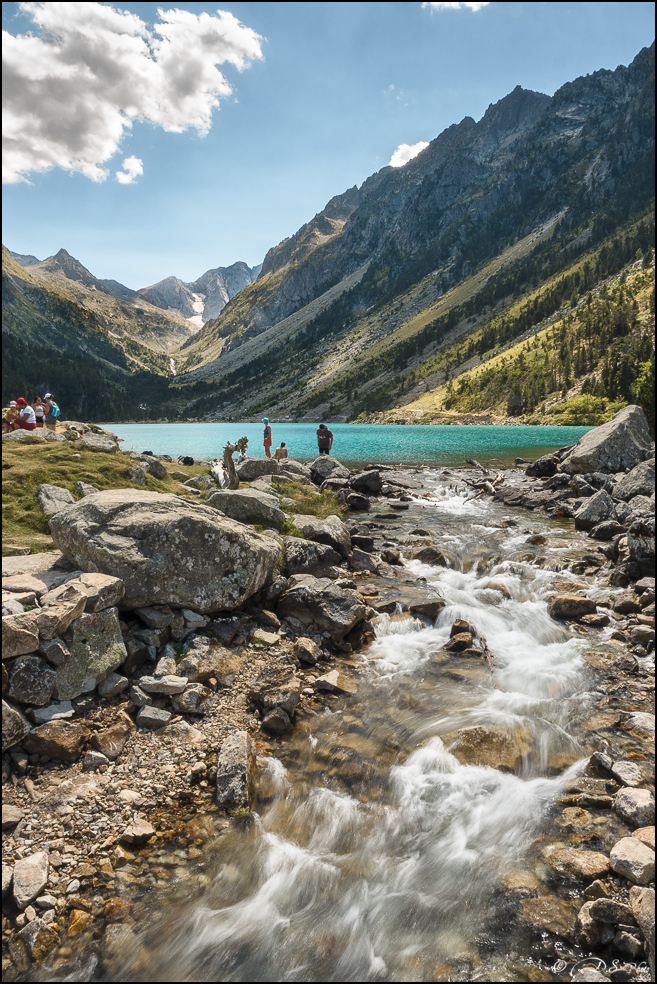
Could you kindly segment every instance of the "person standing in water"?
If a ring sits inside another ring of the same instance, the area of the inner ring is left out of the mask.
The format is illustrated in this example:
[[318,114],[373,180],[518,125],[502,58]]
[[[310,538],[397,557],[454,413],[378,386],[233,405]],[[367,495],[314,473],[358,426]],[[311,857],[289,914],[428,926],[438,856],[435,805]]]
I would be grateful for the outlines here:
[[333,439],[333,433],[328,429],[324,423],[321,423],[317,431],[317,436],[318,450],[320,456],[324,454],[329,455],[332,447]]
[[265,424],[263,445],[265,450],[265,455],[267,458],[271,458],[272,435],[271,428],[269,424],[269,418],[262,418],[262,422]]

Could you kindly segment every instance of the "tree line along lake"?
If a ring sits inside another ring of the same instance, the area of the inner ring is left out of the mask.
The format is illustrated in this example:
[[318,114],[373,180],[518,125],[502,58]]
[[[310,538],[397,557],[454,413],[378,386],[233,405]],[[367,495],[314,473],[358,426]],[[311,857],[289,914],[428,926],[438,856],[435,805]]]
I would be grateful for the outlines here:
[[[590,428],[581,426],[412,425],[334,424],[326,420],[334,436],[332,454],[351,466],[371,463],[417,465],[459,465],[474,457],[481,461],[510,465],[516,457],[533,460],[552,449],[572,445]],[[108,423],[102,425],[122,439],[124,450],[149,451],[173,456],[188,455],[198,459],[212,459],[220,456],[225,443],[247,435],[249,440],[248,453],[252,456],[263,456],[263,425],[259,423]],[[285,441],[290,457],[302,461],[312,460],[317,456],[316,423],[278,423],[272,419],[273,448]]]

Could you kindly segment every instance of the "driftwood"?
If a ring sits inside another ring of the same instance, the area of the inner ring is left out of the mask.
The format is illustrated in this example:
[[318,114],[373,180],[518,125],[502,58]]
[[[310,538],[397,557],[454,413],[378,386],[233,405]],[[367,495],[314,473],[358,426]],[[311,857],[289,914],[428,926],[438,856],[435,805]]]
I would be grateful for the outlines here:
[[489,470],[475,459],[467,459],[467,463],[475,467],[480,469],[483,473],[487,475],[490,473]]
[[231,490],[235,490],[239,488],[239,479],[237,475],[233,458],[233,454],[237,451],[245,451],[248,445],[248,437],[241,437],[236,444],[227,441],[223,451],[223,467],[227,482],[227,488]]
[[469,487],[477,490],[476,494],[470,497],[467,501],[471,501],[477,498],[484,493],[494,495],[497,490],[497,486],[503,484],[505,480],[504,472],[500,471],[494,479],[490,480],[486,479],[482,479],[475,481],[464,480]]

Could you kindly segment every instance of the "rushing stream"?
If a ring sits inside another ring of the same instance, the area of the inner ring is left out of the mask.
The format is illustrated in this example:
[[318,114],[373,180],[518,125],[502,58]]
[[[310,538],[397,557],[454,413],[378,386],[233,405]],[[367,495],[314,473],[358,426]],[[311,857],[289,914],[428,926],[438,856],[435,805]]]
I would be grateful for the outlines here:
[[[507,885],[540,879],[539,843],[550,810],[587,753],[573,736],[591,711],[589,667],[579,656],[592,643],[549,618],[544,595],[572,573],[560,574],[560,564],[588,549],[584,538],[557,521],[509,510],[486,499],[468,503],[433,474],[434,495],[416,502],[387,536],[407,548],[418,525],[431,532],[450,562],[447,569],[406,561],[417,582],[437,586],[447,603],[436,622],[399,613],[379,618],[376,641],[351,659],[335,660],[359,682],[356,696],[333,698],[316,714],[302,714],[292,736],[273,745],[275,755],[261,758],[255,819],[232,823],[205,844],[201,860],[176,869],[178,880],[150,903],[149,919],[141,921],[140,952],[120,955],[110,979],[168,981],[340,981],[523,980],[532,961],[529,933],[509,915]],[[506,770],[462,763],[447,750],[462,728],[504,729]],[[494,661],[442,652],[455,618],[468,620],[487,641]],[[528,534],[543,533],[545,544],[528,546]],[[519,525],[502,525],[513,514]]]

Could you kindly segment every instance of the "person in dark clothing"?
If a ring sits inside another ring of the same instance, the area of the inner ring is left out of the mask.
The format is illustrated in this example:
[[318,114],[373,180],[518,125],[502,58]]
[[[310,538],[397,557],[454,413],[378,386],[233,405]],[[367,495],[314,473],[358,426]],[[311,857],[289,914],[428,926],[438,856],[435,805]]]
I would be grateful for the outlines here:
[[333,434],[322,422],[317,431],[317,438],[319,454],[320,456],[324,454],[329,455],[332,447],[333,439]]

